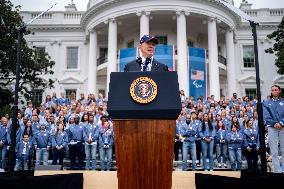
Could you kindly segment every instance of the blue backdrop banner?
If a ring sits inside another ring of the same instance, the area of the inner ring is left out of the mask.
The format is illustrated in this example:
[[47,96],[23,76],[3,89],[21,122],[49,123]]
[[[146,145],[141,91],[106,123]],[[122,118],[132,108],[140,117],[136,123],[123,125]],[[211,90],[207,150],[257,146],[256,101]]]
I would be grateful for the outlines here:
[[155,55],[154,57],[157,61],[162,63],[168,66],[169,70],[173,71],[174,65],[174,53],[173,46],[171,45],[157,45],[155,51]]
[[189,63],[189,88],[190,92],[189,93],[190,95],[195,97],[195,99],[202,95],[205,99],[206,97],[207,86],[206,79],[206,60],[205,55],[206,57],[205,50],[206,49],[200,48],[192,48],[190,47],[188,51],[189,53],[189,59],[188,57]]
[[[155,53],[154,58],[158,61],[168,66],[169,70],[173,70],[174,66],[174,53],[173,46],[171,45],[157,45],[155,49]],[[118,65],[119,70],[117,71],[123,72],[126,64],[136,59],[137,55],[137,48],[123,48],[125,49],[120,49],[120,54],[119,63],[119,67]]]
[[123,48],[125,49],[120,49],[120,56],[118,70],[119,72],[123,72],[124,70],[125,65],[130,62],[136,59],[137,49],[138,48]]

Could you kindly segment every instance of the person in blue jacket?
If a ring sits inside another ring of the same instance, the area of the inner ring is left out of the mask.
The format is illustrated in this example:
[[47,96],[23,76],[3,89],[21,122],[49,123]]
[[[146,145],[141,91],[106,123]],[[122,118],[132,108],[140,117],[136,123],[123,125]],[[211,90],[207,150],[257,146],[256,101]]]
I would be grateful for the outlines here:
[[[267,124],[268,132],[268,137],[269,145],[272,157],[272,163],[274,167],[274,172],[279,173],[284,173],[284,118],[284,99],[281,93],[281,88],[277,85],[273,85],[271,88],[271,94],[270,99],[267,99],[263,104],[263,115],[266,126]],[[283,157],[279,161],[279,155]],[[279,147],[280,144],[280,148]]]
[[112,127],[110,127],[109,121],[107,116],[102,116],[101,119],[101,123],[99,131],[99,145],[100,159],[101,171],[104,171],[105,169],[105,158],[107,158],[107,167],[106,167],[108,171],[110,170],[112,158],[112,149],[114,142],[114,136]]
[[[84,153],[84,148],[83,144],[84,140],[83,135],[83,130],[84,130],[82,125],[79,125],[79,121],[80,121],[78,116],[74,116],[76,117],[74,119],[75,123],[74,125],[70,125],[68,129],[66,129],[68,135],[69,143],[69,149],[71,165],[71,169],[77,169],[82,170],[83,165]],[[78,161],[75,160],[78,158]]]
[[31,157],[33,154],[34,147],[32,141],[28,138],[30,137],[29,134],[24,133],[23,136],[22,141],[16,145],[16,150],[15,148],[16,156],[16,164],[14,170],[17,171],[21,169],[26,170],[28,170],[28,164],[31,159]]
[[50,132],[46,130],[46,123],[40,123],[40,130],[35,133],[34,138],[34,144],[36,151],[36,166],[40,165],[41,163],[42,161],[43,163],[43,165],[48,165],[48,159],[49,151],[51,144]]
[[[199,131],[199,135],[201,139],[202,153],[202,157],[204,170],[208,170],[213,171],[214,162],[213,159],[214,138],[216,133],[216,131],[214,127],[210,121],[207,113],[204,113],[203,116],[203,121],[201,125],[201,127]],[[207,164],[207,160],[206,162],[207,157],[208,155],[209,161],[209,167]]]
[[[8,131],[7,124],[5,126],[2,122],[2,125],[0,127],[0,170],[3,171],[4,171],[6,164],[5,158],[6,156],[8,141],[8,136],[9,138],[8,133],[9,135]],[[8,119],[4,118],[2,119],[6,119],[6,120]]]
[[230,161],[231,165],[231,169],[234,171],[240,170],[242,165],[242,161],[241,156],[242,158],[242,152],[243,136],[242,132],[239,127],[239,125],[232,124],[231,127],[231,131],[227,133],[227,137],[229,154]]
[[180,138],[181,134],[181,129],[183,124],[184,126],[185,122],[183,121],[182,120],[182,116],[181,113],[178,117],[177,121],[176,119],[175,135],[174,151],[175,157],[175,161],[178,161],[179,159],[179,151],[180,149],[182,153],[183,143]]
[[216,150],[216,154],[218,165],[219,168],[223,167],[221,166],[227,167],[226,163],[227,159],[227,147],[228,149],[226,134],[227,136],[227,132],[226,127],[223,122],[224,121],[221,120],[217,121],[216,132],[215,139],[214,139]]
[[84,135],[83,133],[85,143],[85,147],[86,163],[86,170],[89,170],[90,168],[90,161],[92,161],[92,169],[95,170],[96,170],[96,156],[98,140],[99,128],[95,123],[94,120],[94,116],[93,114],[89,114],[88,119],[88,124],[84,126]]
[[258,171],[258,158],[259,146],[258,128],[255,128],[253,124],[253,119],[252,121],[251,119],[246,122],[246,128],[243,132],[244,142],[244,150],[247,161],[248,166],[248,170],[253,171]]
[[65,128],[64,122],[58,122],[56,132],[51,135],[52,147],[52,164],[55,165],[57,164],[58,158],[59,160],[59,165],[63,165],[63,161],[65,153],[66,148],[69,142],[67,133],[64,130],[64,126]]
[[[187,168],[188,152],[190,152],[190,155],[192,159],[192,169],[193,171],[196,170],[196,147],[195,140],[197,136],[198,132],[198,127],[199,129],[200,124],[199,120],[193,119],[195,120],[192,120],[190,115],[187,115],[185,124],[182,125],[181,129],[181,133],[183,141],[183,157],[182,170],[184,170],[184,172]],[[197,117],[196,113],[192,112],[191,115],[195,114],[195,118]]]

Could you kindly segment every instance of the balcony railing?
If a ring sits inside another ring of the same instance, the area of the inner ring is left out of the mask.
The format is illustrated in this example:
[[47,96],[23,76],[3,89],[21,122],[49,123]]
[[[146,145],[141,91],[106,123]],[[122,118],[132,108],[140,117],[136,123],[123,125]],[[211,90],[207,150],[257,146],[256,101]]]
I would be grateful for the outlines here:
[[221,55],[218,55],[218,62],[226,66],[226,58]]
[[97,66],[101,65],[107,62],[108,60],[108,58],[106,57],[99,57],[97,60]]

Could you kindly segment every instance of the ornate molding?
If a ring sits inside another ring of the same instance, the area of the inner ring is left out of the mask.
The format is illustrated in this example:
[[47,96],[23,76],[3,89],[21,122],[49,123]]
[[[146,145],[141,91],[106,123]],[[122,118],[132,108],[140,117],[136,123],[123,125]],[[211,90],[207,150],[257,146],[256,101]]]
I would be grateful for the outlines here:
[[217,17],[213,16],[209,16],[207,19],[208,22],[212,22],[215,21],[216,22],[217,21]]
[[151,11],[147,11],[143,10],[142,11],[138,11],[137,10],[136,15],[140,17],[140,16],[144,15],[149,16],[151,13]]
[[110,17],[112,18],[109,18],[103,22],[106,24],[107,24],[111,22],[113,23],[117,22],[117,19],[114,17]]
[[190,15],[190,11],[181,9],[177,9],[179,10],[176,10],[176,15],[179,16],[183,14],[183,15],[188,16]]

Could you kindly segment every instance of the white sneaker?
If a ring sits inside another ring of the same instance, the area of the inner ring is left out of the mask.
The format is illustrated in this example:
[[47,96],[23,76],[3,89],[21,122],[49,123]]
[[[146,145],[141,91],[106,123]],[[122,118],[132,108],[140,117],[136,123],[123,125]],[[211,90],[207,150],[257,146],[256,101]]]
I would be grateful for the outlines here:
[[221,163],[218,163],[218,167],[221,168],[222,167]]
[[227,167],[227,166],[225,162],[223,165],[226,169]]

